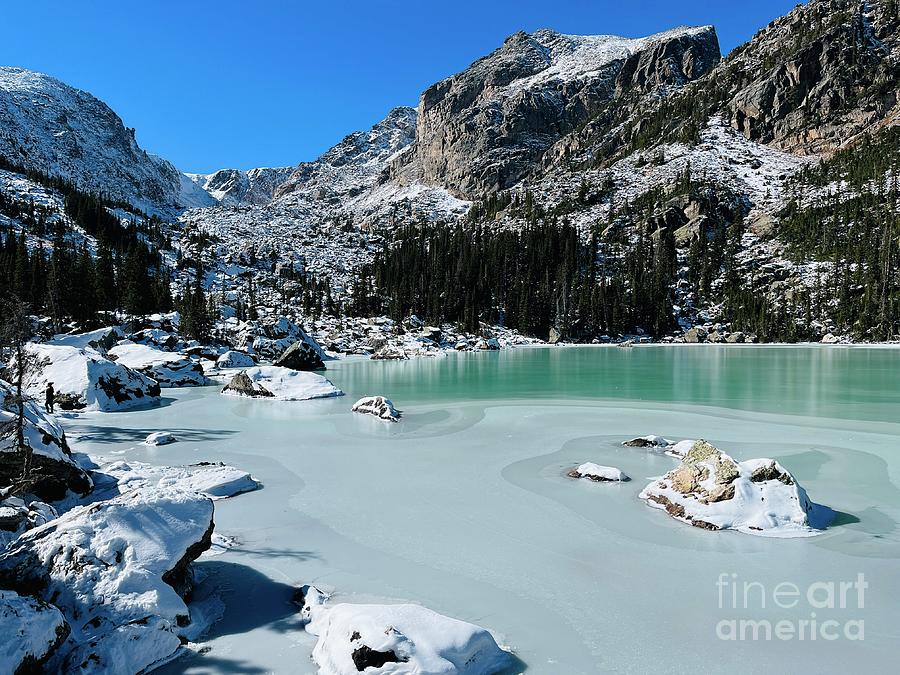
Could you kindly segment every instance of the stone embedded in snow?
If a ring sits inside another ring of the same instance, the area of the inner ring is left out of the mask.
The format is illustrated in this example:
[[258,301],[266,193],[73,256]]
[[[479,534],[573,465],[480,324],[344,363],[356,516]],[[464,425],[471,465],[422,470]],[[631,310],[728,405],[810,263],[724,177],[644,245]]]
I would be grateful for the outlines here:
[[155,446],[171,444],[177,441],[177,438],[170,432],[154,432],[147,436],[144,442],[146,445]]
[[[45,501],[54,501],[64,498],[68,489],[83,496],[91,490],[92,484],[87,475],[72,458],[63,429],[54,417],[45,413],[32,399],[26,399],[25,408],[24,442],[33,450],[33,472],[40,477],[27,490]],[[24,458],[18,453],[14,435],[2,434],[0,438],[0,485],[8,485],[21,475]],[[16,418],[14,398],[14,390],[10,384],[0,380],[0,429],[4,429]]]
[[196,386],[208,384],[209,380],[205,376],[201,365],[189,357],[178,353],[165,351],[141,344],[120,344],[109,350],[108,356],[116,361],[157,381],[161,387],[173,387]]
[[56,392],[56,404],[63,410],[90,410],[109,411],[124,410],[138,406],[159,404],[160,387],[158,383],[120,363],[108,360],[92,349],[82,349],[74,347],[42,344],[31,344],[28,348],[29,352],[37,357],[38,366],[26,381],[27,394],[42,402],[48,381],[52,382]]
[[491,675],[509,666],[512,661],[510,654],[501,649],[488,631],[478,626],[441,615],[421,606],[408,604],[388,605],[339,603],[331,605],[319,590],[309,585],[302,588],[303,614],[308,621],[306,630],[319,638],[312,654],[321,675],[358,675],[361,671],[397,675]]
[[673,517],[698,527],[712,530],[731,529],[750,534],[779,537],[811,536],[819,533],[833,517],[833,512],[810,501],[804,489],[797,484],[793,476],[773,459],[756,459],[738,462],[705,441],[697,440],[686,454],[681,464],[661,478],[653,481],[638,495],[651,506],[664,510]]
[[33,597],[21,596],[14,591],[0,590],[0,633],[3,637],[3,643],[0,647],[0,672],[11,674],[37,673],[42,672],[42,666],[46,661],[65,640],[71,629],[62,614],[57,608]]
[[223,394],[287,401],[296,401],[341,396],[345,394],[323,376],[314,373],[273,366],[257,366],[238,373],[223,390]]
[[201,495],[170,488],[150,487],[131,491],[104,502],[77,507],[57,519],[19,536],[0,557],[0,585],[18,592],[29,592],[59,608],[71,627],[71,634],[57,654],[59,672],[101,673],[134,673],[146,671],[170,657],[182,645],[182,628],[191,620],[184,598],[191,588],[191,562],[210,546],[213,529],[213,501]]
[[667,447],[675,444],[673,442],[661,436],[651,435],[634,438],[623,442],[622,445],[628,447],[637,447],[641,448],[652,447]]
[[170,488],[199,493],[216,500],[234,496],[259,489],[260,485],[248,472],[222,463],[204,462],[183,466],[158,466],[137,462],[116,461],[102,466],[94,472],[113,477],[117,483],[116,487],[121,492],[137,488],[153,487]]
[[247,368],[254,367],[256,364],[252,356],[244,352],[231,350],[226,352],[219,356],[216,362],[216,367],[220,369],[226,369]]
[[568,472],[568,476],[574,478],[579,479],[584,478],[596,482],[618,482],[629,481],[630,479],[626,474],[617,468],[599,465],[594,463],[587,462]]
[[382,396],[370,396],[358,400],[352,407],[353,412],[371,415],[386,421],[395,422],[399,421],[401,414],[394,406],[390,400]]

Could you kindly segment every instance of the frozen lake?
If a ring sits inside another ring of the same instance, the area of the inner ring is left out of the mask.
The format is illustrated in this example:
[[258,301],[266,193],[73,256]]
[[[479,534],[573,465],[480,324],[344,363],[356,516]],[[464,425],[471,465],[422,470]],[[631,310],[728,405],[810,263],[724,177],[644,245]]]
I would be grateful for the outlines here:
[[[297,584],[313,583],[347,601],[412,601],[485,627],[516,654],[529,674],[752,672],[882,672],[896,668],[900,646],[900,350],[877,348],[703,346],[577,347],[524,349],[398,362],[344,361],[330,363],[326,376],[348,393],[343,398],[304,402],[279,402],[219,396],[217,388],[166,390],[167,406],[139,412],[87,415],[66,422],[74,446],[91,454],[163,464],[222,461],[248,470],[265,485],[263,490],[216,503],[217,532],[235,538],[236,548],[197,563],[206,576],[198,594],[219,588],[227,609],[200,654],[180,659],[163,670],[172,673],[315,673],[309,655],[315,640],[300,627],[291,595]],[[653,433],[675,439],[703,437],[739,459],[773,456],[795,475],[813,500],[841,512],[836,524],[821,536],[803,539],[769,539],[689,527],[638,501],[637,494],[653,478],[675,467],[676,460],[619,444],[627,438]],[[731,622],[746,618],[789,623],[805,637],[720,640]],[[383,393],[405,413],[396,426],[348,412],[357,397]],[[622,468],[634,480],[623,484],[597,484],[565,478],[566,470],[585,461]],[[868,585],[862,598],[856,587],[845,592],[845,606],[827,607],[829,583],[855,582],[861,573]],[[139,443],[149,432],[174,430],[179,443],[149,449]],[[772,594],[784,583],[796,585],[801,594],[794,607],[779,606]],[[729,589],[751,581],[747,599]],[[823,633],[810,627],[832,621]]]

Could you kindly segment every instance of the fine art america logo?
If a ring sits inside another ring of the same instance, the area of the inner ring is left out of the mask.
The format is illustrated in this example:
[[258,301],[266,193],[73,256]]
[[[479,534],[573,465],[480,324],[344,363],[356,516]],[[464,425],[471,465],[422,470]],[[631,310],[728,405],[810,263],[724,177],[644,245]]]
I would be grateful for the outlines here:
[[715,629],[717,637],[722,640],[735,641],[780,640],[784,641],[847,640],[860,641],[865,639],[865,623],[860,616],[865,606],[865,593],[869,584],[861,572],[854,581],[817,581],[803,586],[785,580],[774,585],[740,579],[736,573],[721,573],[716,583],[719,609],[741,618],[724,618],[717,623]]

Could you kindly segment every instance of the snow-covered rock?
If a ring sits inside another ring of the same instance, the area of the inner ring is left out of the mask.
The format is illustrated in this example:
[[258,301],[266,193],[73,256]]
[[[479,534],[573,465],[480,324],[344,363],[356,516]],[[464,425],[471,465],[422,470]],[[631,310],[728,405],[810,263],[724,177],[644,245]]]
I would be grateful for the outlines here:
[[216,362],[216,367],[220,369],[240,369],[253,367],[257,364],[250,355],[244,352],[229,350],[220,355]]
[[661,478],[650,483],[639,495],[648,505],[664,510],[674,518],[701,528],[713,530],[731,529],[750,534],[780,537],[812,536],[821,532],[834,514],[829,509],[814,504],[789,472],[773,459],[755,459],[738,462],[702,439],[693,443],[680,465]]
[[628,447],[637,447],[641,448],[652,447],[667,447],[675,444],[674,442],[661,436],[653,435],[648,435],[646,436],[634,438],[623,442],[622,445]]
[[383,420],[393,422],[398,422],[402,414],[394,406],[390,400],[382,396],[370,396],[358,400],[352,407],[352,411],[358,413],[371,415]]
[[5,548],[7,544],[15,539],[25,531],[44,524],[58,517],[56,509],[51,505],[40,501],[27,502],[20,497],[10,496],[0,500],[0,549]]
[[27,379],[26,390],[32,397],[42,401],[48,381],[53,383],[58,407],[65,410],[89,410],[112,411],[159,403],[160,387],[158,383],[120,363],[108,360],[92,349],[82,349],[74,347],[43,344],[31,344],[28,351],[35,355],[39,366]]
[[570,470],[567,476],[578,479],[584,478],[596,482],[621,482],[631,480],[626,474],[617,468],[595,464],[591,462],[580,464],[577,468]]
[[101,466],[95,473],[110,476],[115,479],[117,491],[122,492],[137,488],[153,487],[170,488],[199,493],[215,500],[234,496],[259,489],[260,485],[248,472],[219,462],[202,462],[185,466],[159,466],[138,462],[115,461]]
[[301,330],[301,338],[295,342],[289,347],[275,360],[273,365],[294,370],[303,371],[325,370],[324,362],[325,356],[321,346],[311,337]]
[[23,534],[0,556],[0,585],[20,592],[25,588],[58,607],[72,629],[69,637],[54,659],[55,672],[108,673],[135,673],[145,671],[170,657],[181,645],[181,627],[190,621],[190,612],[183,598],[192,584],[189,563],[210,546],[213,524],[213,501],[195,493],[157,487],[130,491],[110,500],[76,508],[57,519]]
[[117,342],[125,337],[123,331],[118,327],[113,326],[98,329],[82,333],[72,334],[59,334],[54,336],[48,343],[54,345],[75,347],[83,349],[91,348],[103,354]]
[[483,351],[496,351],[501,349],[501,345],[497,339],[493,337],[489,338],[480,338],[475,344],[475,349]]
[[680,459],[684,457],[690,450],[696,441],[692,440],[674,441],[661,436],[653,435],[641,436],[623,442],[622,445],[628,447],[648,448],[652,450],[661,450],[667,455]]
[[3,637],[0,646],[0,672],[10,674],[41,672],[43,664],[64,641],[71,630],[61,612],[55,607],[33,597],[21,596],[14,591],[0,590],[0,633]]
[[[79,494],[87,494],[91,488],[91,480],[72,458],[64,432],[54,416],[46,414],[32,399],[26,399],[24,406],[25,422],[23,430],[23,439],[33,452],[33,472],[41,477],[30,486],[28,491],[47,501],[62,499],[69,490]],[[24,458],[18,451],[14,433],[0,433],[0,486],[8,485],[15,479],[21,476]],[[15,403],[14,390],[10,384],[0,380],[0,431],[12,431],[11,425],[17,416],[17,407]]]
[[160,431],[162,432],[154,432],[150,434],[145,438],[144,442],[146,445],[153,446],[165,445],[173,443],[177,441],[177,438],[170,432]]
[[374,352],[370,358],[373,360],[405,360],[409,358],[408,354],[403,348],[392,345],[385,345]]
[[157,381],[161,387],[201,386],[209,383],[200,364],[189,357],[179,353],[163,351],[144,344],[125,343],[116,345],[108,351],[108,357]]
[[678,459],[683,459],[693,447],[696,441],[692,439],[683,440],[665,447],[665,454]]
[[344,393],[324,377],[315,373],[274,366],[258,366],[239,372],[223,390],[223,394],[287,401],[296,401],[340,396]]
[[356,675],[361,672],[397,675],[491,675],[509,666],[512,660],[510,654],[501,649],[488,631],[475,625],[444,616],[418,605],[404,604],[392,605],[329,603],[327,597],[314,587],[304,586],[302,615],[308,620],[306,630],[319,638],[312,653],[322,675]]

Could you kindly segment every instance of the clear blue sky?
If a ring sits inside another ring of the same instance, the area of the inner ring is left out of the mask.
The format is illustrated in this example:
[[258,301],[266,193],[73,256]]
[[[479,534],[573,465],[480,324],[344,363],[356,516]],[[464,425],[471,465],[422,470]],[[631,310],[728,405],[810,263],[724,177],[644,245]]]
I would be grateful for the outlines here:
[[762,26],[793,8],[797,0],[756,0],[748,2],[697,0],[452,0],[289,2],[285,0],[90,1],[31,0],[4,3],[0,23],[0,63],[46,72],[107,102],[137,134],[141,146],[170,160],[184,171],[207,172],[220,168],[288,165],[312,159],[353,130],[369,128],[396,105],[416,105],[420,91],[498,47],[509,33],[546,27],[569,33],[639,36],[681,25],[715,24],[724,53],[748,39]]

